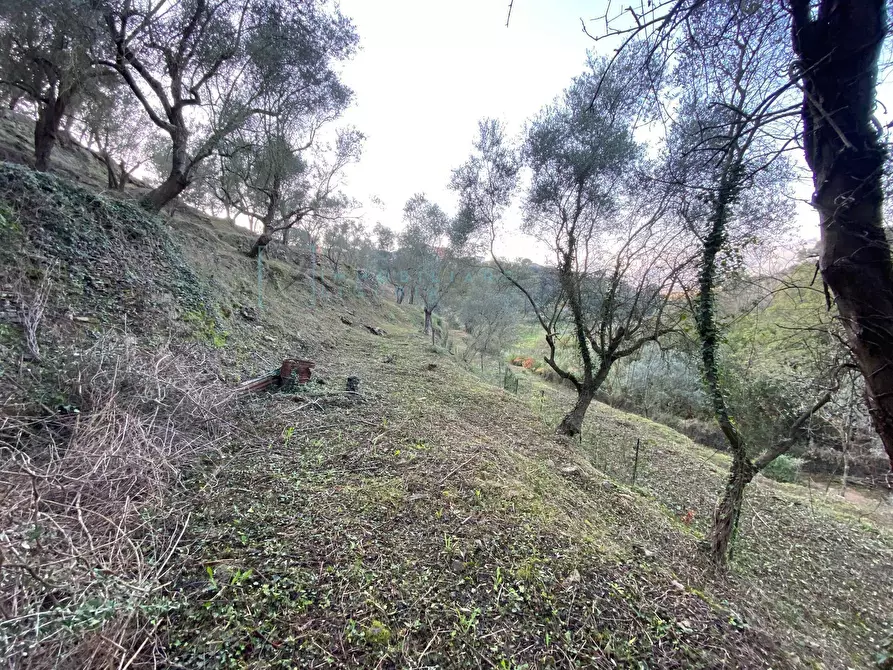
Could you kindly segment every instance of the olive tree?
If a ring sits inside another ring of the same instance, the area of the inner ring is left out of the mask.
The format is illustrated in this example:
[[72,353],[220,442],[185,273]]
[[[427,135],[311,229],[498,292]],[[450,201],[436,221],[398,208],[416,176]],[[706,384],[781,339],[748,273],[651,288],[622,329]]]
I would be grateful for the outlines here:
[[[674,66],[679,45],[687,42],[697,47],[702,43],[692,20],[708,11],[725,16],[730,28],[745,15],[773,33],[772,48],[782,48],[786,56],[781,71],[785,79],[770,97],[790,93],[796,98],[798,123],[789,126],[776,137],[786,143],[800,143],[812,174],[821,241],[819,264],[822,277],[835,301],[857,363],[865,379],[866,396],[874,424],[893,467],[893,259],[883,220],[885,147],[882,127],[875,117],[879,62],[888,30],[888,4],[882,0],[846,3],[829,0],[786,0],[781,4],[706,2],[702,0],[669,0],[644,7],[641,12],[623,11],[598,18],[602,31],[589,33],[595,40],[609,38],[619,42],[618,55],[630,47],[642,48],[648,55],[652,89],[666,101],[669,97],[661,84],[662,74]],[[745,63],[745,69],[752,70],[754,63]],[[765,70],[757,76],[775,75]],[[702,49],[705,59],[711,50]],[[727,9],[738,8],[731,16]]]
[[468,271],[463,279],[464,289],[457,310],[468,336],[466,349],[462,357],[467,364],[477,357],[483,372],[485,356],[499,357],[516,335],[518,326],[522,317],[523,297],[512,285],[490,267],[484,267],[473,272]]
[[123,191],[130,181],[134,172],[149,161],[151,143],[158,138],[153,127],[148,127],[143,120],[139,104],[119,82],[103,82],[85,98],[79,108],[79,124],[87,144],[96,150],[106,167],[108,188]]
[[22,96],[33,103],[37,111],[34,132],[34,160],[36,170],[46,171],[64,116],[68,114],[78,97],[84,95],[106,71],[96,61],[95,54],[99,17],[93,2],[67,0],[0,0],[0,82],[10,89],[12,107]]
[[325,230],[323,241],[324,255],[331,265],[336,278],[340,276],[343,263],[348,262],[355,270],[359,268],[363,258],[371,245],[371,243],[365,230],[358,222],[351,219],[345,219],[336,222]]
[[404,206],[404,218],[406,225],[399,238],[400,246],[399,252],[404,264],[404,269],[411,283],[411,302],[417,292],[422,301],[424,317],[424,333],[433,335],[432,316],[441,304],[444,298],[454,287],[458,279],[459,259],[456,247],[451,245],[450,235],[453,223],[439,205],[430,201],[424,194],[420,193],[411,197]]
[[[470,160],[454,172],[452,187],[459,193],[464,233],[489,235],[491,255],[498,269],[524,294],[543,330],[548,351],[544,361],[577,391],[577,401],[558,426],[558,432],[572,437],[580,432],[586,412],[614,363],[674,330],[680,316],[670,297],[678,274],[690,259],[678,245],[679,234],[663,224],[668,209],[660,188],[636,178],[642,151],[632,134],[640,109],[636,87],[628,83],[637,64],[632,58],[603,83],[598,97],[590,98],[594,82],[604,74],[607,64],[605,60],[591,60],[589,67],[553,104],[546,107],[528,124],[520,157],[530,176],[523,195],[524,229],[551,252],[557,289],[540,299],[499,260],[494,250],[499,221],[508,206],[519,166],[498,123],[483,122]],[[555,355],[562,338],[570,338],[580,361],[576,369],[560,364]]]
[[719,350],[723,337],[717,314],[717,291],[744,246],[777,236],[791,216],[788,188],[791,178],[785,154],[785,131],[796,109],[785,96],[788,88],[780,78],[786,58],[779,35],[786,17],[776,5],[746,9],[730,4],[720,11],[714,9],[690,12],[687,24],[701,37],[696,45],[683,40],[677,51],[679,58],[673,76],[682,89],[677,118],[667,138],[669,180],[678,186],[678,214],[693,237],[693,246],[699,249],[699,266],[693,302],[705,385],[713,413],[729,445],[732,459],[728,480],[716,508],[709,540],[711,557],[718,565],[727,562],[741,512],[745,488],[758,473],[791,448],[808,419],[828,403],[837,387],[836,377],[841,361],[833,361],[816,375],[816,398],[792,419],[784,435],[757,455],[750,453],[747,437],[734,417],[728,399],[728,370],[724,370]]
[[162,4],[148,0],[115,0],[104,5],[104,17],[110,53],[104,64],[118,72],[140,103],[149,119],[170,138],[168,172],[162,183],[144,197],[142,204],[155,212],[183,192],[194,181],[198,167],[215,152],[222,142],[255,116],[273,113],[262,102],[270,96],[285,93],[308,108],[319,102],[324,106],[334,97],[348,96],[333,67],[336,62],[351,56],[358,41],[352,25],[336,8],[330,11],[323,0],[293,4],[284,0],[176,0]]
[[279,234],[285,236],[293,229],[303,230],[310,243],[318,245],[325,226],[339,219],[352,203],[340,192],[344,169],[359,158],[364,137],[352,128],[337,129],[331,141],[325,142],[316,139],[323,122],[319,118],[305,119],[293,115],[285,105],[275,115],[259,115],[223,142],[216,158],[220,175],[210,183],[214,194],[226,207],[261,223],[263,230],[248,254],[254,258]]
[[889,241],[884,230],[883,207],[883,174],[887,152],[879,122],[874,118],[879,57],[887,32],[888,5],[881,0],[853,3],[844,9],[827,0],[821,0],[815,13],[807,0],[790,0],[792,23],[790,34],[797,59],[795,75],[800,78],[802,95],[802,136],[806,159],[812,171],[815,188],[813,202],[818,212],[822,244],[820,258],[822,277],[832,291],[856,359],[864,377],[871,416],[893,466],[893,263]]
[[372,234],[375,240],[376,252],[376,264],[379,272],[387,283],[393,287],[396,304],[402,304],[406,296],[406,286],[410,282],[409,273],[410,266],[408,253],[395,248],[398,243],[399,235],[392,229],[379,222],[373,228]]
[[397,237],[395,232],[390,228],[378,222],[374,227],[372,232],[375,238],[376,245],[379,250],[385,252],[390,252],[394,247]]

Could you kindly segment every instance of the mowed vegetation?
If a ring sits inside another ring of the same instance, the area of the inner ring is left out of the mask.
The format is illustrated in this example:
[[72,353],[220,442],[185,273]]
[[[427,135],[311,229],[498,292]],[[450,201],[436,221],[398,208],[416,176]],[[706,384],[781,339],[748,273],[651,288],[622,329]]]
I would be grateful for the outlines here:
[[[358,26],[331,0],[29,0],[0,4],[0,266],[0,659],[11,668],[680,668],[893,668],[893,516],[890,493],[893,452],[893,261],[884,206],[892,191],[885,121],[875,98],[887,29],[884,3],[674,1],[602,16],[579,73],[524,119],[481,118],[464,162],[443,166],[437,198],[406,183],[402,209],[350,186],[367,137],[341,119],[356,100],[343,67],[361,52]],[[792,239],[796,185],[811,176],[821,240]]]
[[[553,434],[571,391],[519,372],[531,393],[509,393],[421,334],[421,308],[394,304],[389,291],[372,297],[273,260],[267,267],[264,310],[255,318],[256,266],[244,253],[253,239],[230,225],[193,215],[173,218],[173,260],[181,253],[193,278],[184,285],[162,260],[142,298],[174,308],[130,327],[101,297],[115,292],[101,283],[73,296],[52,280],[42,360],[28,364],[27,389],[48,402],[75,402],[75,396],[50,400],[46,392],[65,390],[58,364],[81,351],[80,371],[115,352],[124,387],[97,374],[77,398],[80,424],[45,415],[31,432],[34,448],[65,425],[81,440],[92,417],[109,420],[108,405],[98,402],[103,385],[111,383],[122,403],[149,382],[176,437],[195,445],[166,477],[129,489],[136,514],[115,518],[121,536],[83,535],[63,485],[49,477],[36,491],[61,507],[36,506],[21,479],[7,479],[7,551],[38,572],[39,582],[15,565],[5,568],[6,605],[18,608],[3,624],[5,653],[35,663],[108,664],[121,657],[111,638],[139,665],[159,662],[182,667],[815,667],[867,666],[877,651],[893,591],[885,566],[893,550],[889,518],[807,488],[758,480],[746,506],[730,574],[716,574],[700,547],[728,459],[659,424],[597,404],[587,416],[581,443]],[[120,252],[139,241],[98,244],[108,234],[82,220],[54,233],[20,205],[7,202],[9,253],[50,255],[72,268],[79,246],[53,242],[57,235],[95,236],[94,248]],[[227,388],[296,353],[316,359],[315,382],[292,393],[233,398]],[[51,177],[35,182],[53,202],[53,191],[117,220],[116,205]],[[111,491],[81,489],[78,506],[87,517],[108,509]],[[148,377],[124,370],[120,349],[128,339],[144,359]],[[14,327],[4,335],[4,369],[26,349]],[[6,167],[6,192],[29,193],[28,171]],[[126,402],[132,432],[159,410]],[[104,568],[99,581],[62,550],[66,545]],[[121,440],[133,457],[145,455],[145,432],[131,433]],[[643,448],[635,486],[629,468],[637,439]],[[34,453],[32,464],[55,476],[67,474]],[[348,375],[362,379],[359,396],[341,391]],[[65,306],[88,320],[64,323]],[[38,528],[41,545],[22,550]],[[98,330],[104,333],[98,346],[84,347]],[[385,336],[371,334],[362,323],[385,329]],[[184,371],[203,385],[187,387]],[[28,406],[22,388],[10,389]]]
[[[372,397],[345,407],[309,392],[296,400],[314,411],[278,418],[264,432],[281,437],[265,449],[236,457],[216,472],[198,521],[202,548],[180,593],[192,631],[175,642],[177,658],[294,660],[308,666],[365,665],[480,667],[536,667],[642,665],[650,667],[793,667],[820,661],[830,666],[871,662],[854,650],[879,643],[889,603],[890,582],[883,568],[891,550],[890,520],[820,494],[760,482],[746,509],[738,547],[741,556],[728,580],[715,578],[699,549],[728,462],[676,433],[640,418],[596,405],[580,448],[552,435],[559,406],[548,407],[544,423],[535,406],[481,382],[443,353],[420,347],[415,324],[390,323],[388,340],[346,334],[345,339],[365,361],[338,365],[341,375],[361,370]],[[635,487],[620,473],[606,474],[595,467],[603,450],[623,451],[628,460],[638,438],[647,452]],[[273,406],[284,414],[294,407],[286,397]],[[220,632],[208,643],[207,625]]]

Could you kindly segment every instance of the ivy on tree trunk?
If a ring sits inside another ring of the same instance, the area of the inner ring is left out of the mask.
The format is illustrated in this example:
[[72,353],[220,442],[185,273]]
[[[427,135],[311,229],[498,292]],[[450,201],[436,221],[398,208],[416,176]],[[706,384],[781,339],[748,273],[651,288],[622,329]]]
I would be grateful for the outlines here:
[[788,434],[755,460],[749,457],[746,441],[736,425],[727,405],[723,393],[718,360],[719,334],[715,314],[715,296],[717,276],[717,258],[726,242],[727,230],[732,208],[737,201],[742,187],[742,163],[731,154],[712,202],[708,231],[703,245],[699,281],[699,295],[695,312],[700,343],[705,382],[716,419],[729,444],[732,455],[732,464],[723,494],[717,504],[709,537],[710,558],[716,566],[724,566],[731,557],[733,540],[737,531],[742,509],[745,489],[756,475],[779,456],[787,452],[794,443],[799,431],[811,416],[829,402],[837,388],[838,367],[832,375],[834,385],[820,394],[813,404],[802,411],[789,428]]

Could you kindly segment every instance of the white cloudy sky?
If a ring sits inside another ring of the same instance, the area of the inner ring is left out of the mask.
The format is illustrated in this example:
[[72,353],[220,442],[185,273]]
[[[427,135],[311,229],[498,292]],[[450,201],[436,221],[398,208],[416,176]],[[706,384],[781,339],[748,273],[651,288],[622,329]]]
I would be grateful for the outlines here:
[[591,17],[593,0],[516,0],[509,28],[505,27],[508,3],[501,0],[452,0],[448,2],[429,0],[341,0],[341,10],[355,20],[363,49],[344,69],[344,80],[356,91],[356,104],[344,118],[368,135],[362,160],[349,174],[349,190],[359,200],[375,194],[386,204],[386,210],[366,209],[366,221],[371,225],[377,220],[399,229],[403,203],[415,192],[424,192],[451,212],[454,199],[446,187],[451,169],[466,160],[480,117],[493,116],[505,120],[512,131],[520,129],[524,120],[559,93],[576,74],[581,73],[591,41],[581,31],[580,17]]
[[[400,229],[402,204],[415,192],[424,192],[451,212],[454,198],[446,187],[451,169],[466,160],[479,118],[491,116],[503,119],[513,132],[521,129],[524,121],[561,91],[584,66],[587,51],[596,45],[581,30],[581,18],[588,20],[604,13],[604,0],[515,0],[509,27],[505,26],[509,0],[340,0],[341,11],[354,19],[361,41],[361,51],[343,70],[344,81],[356,92],[356,103],[344,118],[368,136],[362,161],[349,172],[348,190],[355,197],[368,203],[370,196],[378,196],[386,208],[365,207],[364,218],[369,227],[377,221]],[[510,256],[524,255],[540,260],[530,241],[516,237],[503,246]],[[816,239],[815,214],[804,204],[797,217],[802,236]],[[811,190],[806,184],[799,194],[807,198]]]

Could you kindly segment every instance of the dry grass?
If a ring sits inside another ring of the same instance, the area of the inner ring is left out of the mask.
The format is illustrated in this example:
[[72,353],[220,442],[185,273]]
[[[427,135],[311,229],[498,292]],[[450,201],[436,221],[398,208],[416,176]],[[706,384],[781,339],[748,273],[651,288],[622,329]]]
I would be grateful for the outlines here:
[[170,508],[171,490],[199,458],[216,452],[227,436],[218,417],[229,397],[208,370],[197,346],[178,350],[165,343],[151,350],[138,346],[133,338],[105,337],[71,358],[63,377],[69,381],[66,404],[49,416],[4,412],[0,418],[0,554],[3,562],[0,577],[0,648],[9,667],[126,668],[140,649],[153,641],[157,623],[151,605],[162,584],[172,556],[188,520],[189,510]]
[[19,308],[21,323],[24,332],[26,347],[32,359],[39,360],[40,356],[40,350],[38,340],[38,334],[46,309],[52,285],[52,277],[57,265],[55,261],[49,269],[44,269],[42,279],[29,296],[21,281],[16,294],[17,303]]

